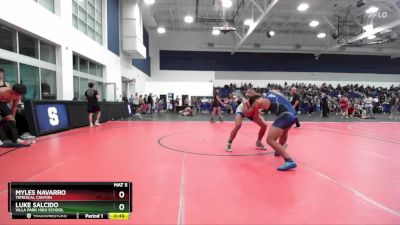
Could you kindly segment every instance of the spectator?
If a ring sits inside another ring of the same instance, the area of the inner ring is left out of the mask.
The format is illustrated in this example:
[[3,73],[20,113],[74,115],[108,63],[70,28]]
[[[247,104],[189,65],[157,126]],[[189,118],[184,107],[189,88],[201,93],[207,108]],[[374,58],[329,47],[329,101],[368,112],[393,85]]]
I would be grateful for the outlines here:
[[[85,96],[87,100],[87,111],[89,114],[89,121],[90,127],[93,127],[93,125],[99,126],[100,126],[100,122],[99,121],[101,114],[100,107],[98,103],[99,94],[97,90],[92,88],[94,87],[94,84],[90,82],[88,85],[89,89],[85,92]],[[97,113],[95,123],[93,124],[93,117],[94,113]]]
[[133,101],[134,114],[137,115],[141,115],[138,113],[137,112],[140,107],[140,100],[138,96],[138,93],[136,92],[134,97],[133,98],[132,103]]
[[367,96],[364,100],[366,111],[367,117],[369,118],[373,118],[373,98],[368,96]]
[[181,113],[180,116],[193,116],[193,112],[191,108],[190,107],[186,107],[186,108],[179,113]]
[[147,101],[148,109],[148,113],[151,114],[154,112],[154,102],[153,97],[151,92],[148,96]]
[[128,100],[128,102],[131,112],[132,115],[135,115],[134,108],[133,99],[134,101],[134,95],[131,95]]
[[349,114],[348,109],[349,111],[349,101],[346,95],[347,94],[343,94],[340,98],[339,102],[342,113],[342,117],[349,118]]
[[[20,101],[22,96],[26,95],[26,87],[21,84],[15,84],[12,88],[6,87],[0,88],[0,114],[2,118],[0,126],[5,135],[3,138],[7,137],[7,138],[13,142],[12,146],[17,147],[25,147],[30,145],[30,143],[25,143],[21,140],[16,128],[15,117],[17,110],[17,106]],[[11,103],[11,110],[8,103]],[[4,145],[1,141],[0,145]]]
[[400,101],[399,96],[394,93],[393,92],[392,97],[390,102],[391,108],[389,119],[396,119],[396,115],[399,113],[399,109]]
[[[28,123],[23,109],[17,109],[15,116],[16,126],[18,133],[20,136],[19,138],[23,140],[27,140],[37,138],[29,133],[29,125]],[[0,68],[0,89],[3,88],[11,87],[9,83],[5,82],[4,73],[5,73],[4,69]]]
[[321,104],[322,102],[322,116],[324,117],[328,117],[329,112],[328,97],[324,92],[322,95]]
[[[291,90],[290,95],[291,93],[290,97],[290,101],[296,111],[299,112],[300,102],[300,98],[298,94],[297,93],[297,89],[296,87],[292,87]],[[301,126],[300,125],[298,118],[296,118],[296,126],[297,128]],[[285,81],[285,85],[286,87],[286,83]]]

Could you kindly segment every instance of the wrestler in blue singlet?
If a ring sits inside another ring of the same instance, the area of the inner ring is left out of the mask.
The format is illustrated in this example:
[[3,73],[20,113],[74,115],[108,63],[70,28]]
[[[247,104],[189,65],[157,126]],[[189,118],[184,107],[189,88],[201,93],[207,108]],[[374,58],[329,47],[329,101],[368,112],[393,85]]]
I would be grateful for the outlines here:
[[268,99],[270,102],[270,106],[269,111],[274,114],[277,115],[277,119],[274,121],[272,125],[279,128],[284,129],[290,128],[295,122],[297,117],[297,113],[289,101],[283,96],[274,92],[268,92],[264,98]]

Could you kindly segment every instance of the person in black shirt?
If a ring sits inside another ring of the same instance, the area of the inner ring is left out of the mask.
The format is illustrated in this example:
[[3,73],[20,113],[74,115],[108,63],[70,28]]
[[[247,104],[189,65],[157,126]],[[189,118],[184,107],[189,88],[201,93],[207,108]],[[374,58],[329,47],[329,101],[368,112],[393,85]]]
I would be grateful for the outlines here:
[[[297,93],[297,88],[292,86],[291,91],[290,101],[297,113],[299,111],[300,99],[299,95]],[[296,118],[296,127],[300,127],[300,124],[298,118]]]
[[93,114],[96,113],[97,113],[96,120],[94,124],[94,125],[99,126],[100,126],[99,120],[101,115],[100,107],[98,102],[99,94],[97,90],[93,89],[94,85],[93,83],[88,83],[89,89],[85,92],[85,96],[87,100],[87,111],[89,114],[89,122],[91,127],[93,127]]
[[321,103],[322,107],[322,116],[324,117],[328,117],[329,111],[328,99],[328,95],[326,93],[322,93]]
[[215,90],[212,104],[213,110],[212,109],[211,120],[212,124],[214,122],[214,118],[217,114],[219,117],[219,119],[222,123],[223,119],[222,121],[221,108],[221,106],[224,106],[224,104],[221,99],[220,95],[220,91],[218,90],[219,89]]

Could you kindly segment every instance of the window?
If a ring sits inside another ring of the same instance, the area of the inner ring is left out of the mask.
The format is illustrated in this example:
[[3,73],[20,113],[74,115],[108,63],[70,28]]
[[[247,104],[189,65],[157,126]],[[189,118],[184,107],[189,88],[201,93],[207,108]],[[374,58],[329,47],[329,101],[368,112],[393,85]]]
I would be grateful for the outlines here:
[[85,100],[86,99],[85,97],[85,93],[88,88],[88,83],[89,83],[88,79],[84,78],[80,78],[80,98],[81,100]]
[[73,84],[74,96],[74,100],[86,100],[84,94],[88,88],[88,83],[90,82],[94,83],[96,89],[100,94],[101,98],[106,98],[101,94],[104,93],[103,72],[103,65],[97,63],[93,61],[74,54],[73,56],[74,72]]
[[79,77],[75,76],[73,78],[73,82],[74,96],[74,100],[80,100],[79,97]]
[[96,66],[96,64],[92,62],[89,62],[89,74],[93,75],[97,75]]
[[77,55],[73,55],[73,68],[76,72],[77,71],[87,74],[92,75],[99,77],[103,77],[103,65],[99,64],[95,62],[79,56]]
[[75,55],[73,55],[73,70],[79,71],[79,58]]
[[79,58],[79,71],[84,73],[88,73],[88,61],[82,58]]
[[55,64],[56,62],[56,56],[55,47],[51,45],[41,41],[40,44],[40,60],[42,60],[51,63]]
[[54,71],[49,70],[41,68],[41,89],[42,99],[51,100],[56,100],[57,98],[57,91],[56,76],[56,72]]
[[50,11],[54,13],[55,9],[54,11],[54,0],[35,0],[33,1],[37,2],[42,6]]
[[0,26],[0,48],[9,51],[16,52],[16,31],[9,28],[5,26],[1,25]]
[[[38,100],[41,99],[56,99],[57,88],[56,87],[57,82],[56,69],[56,47],[44,41],[39,40],[21,32],[12,29],[0,24],[0,48],[5,49],[3,58],[0,58],[0,67],[5,70],[5,81],[12,85],[17,83],[18,81],[27,87],[27,93],[26,98]],[[18,36],[19,47],[19,51],[16,51],[17,41]],[[41,61],[47,62],[51,64],[42,63]],[[32,58],[21,57],[23,55]],[[14,61],[10,61],[6,59],[14,59]]]
[[102,0],[72,0],[72,22],[73,26],[94,40],[101,44],[102,44]]
[[36,39],[21,33],[18,34],[19,38],[19,53],[23,55],[29,56],[34,58],[38,58],[38,42]]
[[10,84],[11,85],[16,84],[17,82],[18,71],[17,64],[16,62],[8,61],[9,60],[0,59],[0,67],[4,69],[5,71],[4,76],[4,80]]
[[32,99],[39,100],[40,98],[40,92],[39,73],[39,69],[40,68],[20,63],[20,83],[26,86],[27,90],[27,94],[25,96],[26,99]]
[[39,4],[41,5],[50,11],[54,13],[54,0],[39,0]]
[[97,65],[97,71],[96,76],[103,77],[103,66],[99,65]]

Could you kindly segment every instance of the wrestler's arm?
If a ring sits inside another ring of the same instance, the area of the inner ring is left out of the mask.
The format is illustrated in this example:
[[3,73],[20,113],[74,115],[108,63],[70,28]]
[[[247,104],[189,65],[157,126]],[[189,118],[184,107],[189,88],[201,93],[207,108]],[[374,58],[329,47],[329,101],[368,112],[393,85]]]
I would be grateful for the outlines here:
[[18,104],[20,102],[21,98],[19,98],[14,100],[13,100],[11,109],[13,117],[15,118],[16,113]]
[[250,117],[248,116],[252,116],[260,112],[259,111],[260,102],[258,100],[256,101],[255,101],[253,105],[250,105],[249,101],[245,101],[243,105],[243,111],[244,115]]

